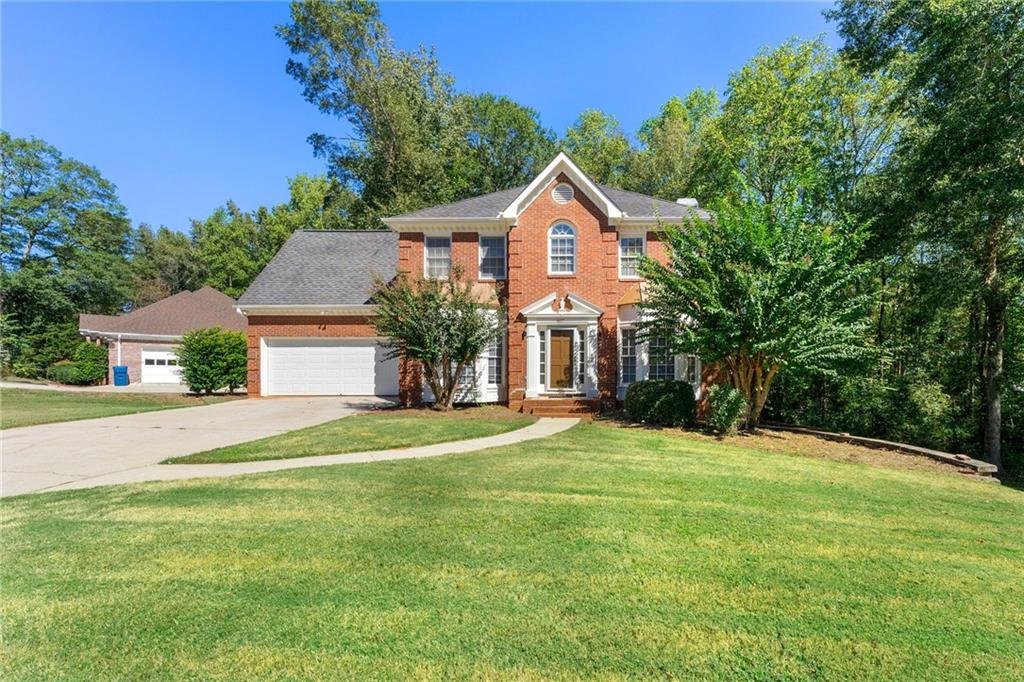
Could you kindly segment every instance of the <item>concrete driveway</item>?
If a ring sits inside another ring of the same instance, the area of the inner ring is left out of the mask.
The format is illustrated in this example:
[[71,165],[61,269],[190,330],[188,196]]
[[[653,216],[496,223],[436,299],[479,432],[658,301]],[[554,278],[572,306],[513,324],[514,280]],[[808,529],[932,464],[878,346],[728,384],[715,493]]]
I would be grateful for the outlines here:
[[207,406],[172,409],[138,414],[16,428],[0,432],[1,459],[0,464],[0,497],[42,491],[69,483],[84,481],[155,464],[169,457],[180,456],[278,434],[332,420],[389,402],[383,399],[325,397],[230,401]]

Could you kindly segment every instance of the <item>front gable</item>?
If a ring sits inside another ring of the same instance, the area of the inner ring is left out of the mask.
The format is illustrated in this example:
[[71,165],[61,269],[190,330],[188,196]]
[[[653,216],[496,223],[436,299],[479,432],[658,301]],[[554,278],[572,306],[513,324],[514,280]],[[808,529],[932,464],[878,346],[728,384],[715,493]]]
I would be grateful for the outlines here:
[[565,152],[560,152],[534,180],[521,191],[501,213],[499,217],[514,225],[522,214],[549,186],[556,179],[561,178],[570,183],[575,189],[583,192],[612,225],[623,217],[623,212],[572,160]]

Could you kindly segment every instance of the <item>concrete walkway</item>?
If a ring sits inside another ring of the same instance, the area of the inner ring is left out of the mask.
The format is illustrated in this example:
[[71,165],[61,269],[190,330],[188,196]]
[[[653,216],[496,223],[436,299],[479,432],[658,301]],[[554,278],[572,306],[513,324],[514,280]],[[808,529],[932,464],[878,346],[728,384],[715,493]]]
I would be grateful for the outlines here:
[[87,488],[108,485],[154,481],[168,481],[231,476],[321,466],[432,457],[443,455],[468,452],[509,445],[546,437],[565,431],[580,422],[575,418],[542,418],[533,424],[514,431],[487,437],[408,448],[275,460],[219,464],[178,464],[168,465],[152,464],[72,481],[31,492],[46,492]]
[[283,433],[336,419],[390,402],[379,398],[320,397],[228,401],[210,405],[154,411],[143,413],[7,429],[0,432],[0,497],[42,491],[73,482],[83,482],[153,465],[167,459]]

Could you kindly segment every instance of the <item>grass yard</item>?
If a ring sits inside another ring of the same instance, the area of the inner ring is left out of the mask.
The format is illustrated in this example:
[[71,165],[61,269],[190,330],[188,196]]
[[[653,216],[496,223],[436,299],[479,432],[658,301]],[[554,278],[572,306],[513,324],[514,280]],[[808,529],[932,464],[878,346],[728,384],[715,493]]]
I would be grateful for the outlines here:
[[891,469],[780,454],[595,423],[550,438],[482,452],[427,459],[306,469],[235,478],[126,486],[15,498],[3,502],[2,679],[127,679],[602,678],[1001,680],[1024,678],[1024,493],[954,475]]
[[173,408],[204,405],[237,398],[237,396],[219,396],[199,397],[169,394],[113,394],[97,392],[71,391],[57,391],[34,389],[5,389],[0,392],[0,429],[128,414]]
[[495,406],[484,406],[441,413],[427,409],[411,410],[388,410],[352,416],[283,434],[167,460],[165,464],[221,463],[279,459],[411,447],[451,441],[491,436],[524,427],[534,422],[535,418]]

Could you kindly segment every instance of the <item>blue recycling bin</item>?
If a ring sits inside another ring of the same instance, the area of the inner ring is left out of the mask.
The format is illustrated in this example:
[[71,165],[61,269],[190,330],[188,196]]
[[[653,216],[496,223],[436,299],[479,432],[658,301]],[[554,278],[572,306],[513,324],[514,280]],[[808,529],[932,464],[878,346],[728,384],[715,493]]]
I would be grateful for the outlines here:
[[113,368],[114,386],[129,386],[128,366],[114,366]]

